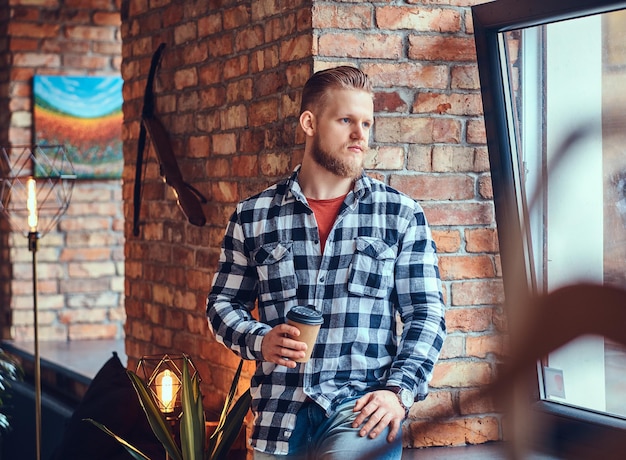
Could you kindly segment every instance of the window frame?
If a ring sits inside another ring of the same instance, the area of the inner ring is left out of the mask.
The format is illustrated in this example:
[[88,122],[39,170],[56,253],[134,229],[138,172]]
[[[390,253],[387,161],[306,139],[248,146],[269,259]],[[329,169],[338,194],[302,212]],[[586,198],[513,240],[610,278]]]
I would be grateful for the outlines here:
[[[488,151],[490,163],[496,221],[499,235],[505,298],[528,298],[537,291],[528,241],[521,211],[524,205],[520,190],[518,166],[511,144],[515,141],[515,134],[512,130],[512,115],[508,109],[510,105],[507,83],[502,69],[506,62],[499,39],[499,33],[597,14],[626,9],[625,0],[527,0],[496,0],[471,7]],[[605,436],[623,436],[626,429],[626,420],[605,414],[540,399],[539,374],[536,367],[532,371],[536,377],[528,391],[531,396],[533,415],[540,418],[547,430],[541,434],[539,449],[558,454],[585,443],[593,443],[593,452],[600,458],[612,458],[614,445],[592,441]]]

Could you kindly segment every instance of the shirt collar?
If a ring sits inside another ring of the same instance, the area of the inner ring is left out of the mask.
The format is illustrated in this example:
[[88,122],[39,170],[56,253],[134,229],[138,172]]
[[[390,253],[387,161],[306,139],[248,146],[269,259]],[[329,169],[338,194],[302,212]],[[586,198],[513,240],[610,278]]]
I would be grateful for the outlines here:
[[[364,198],[371,190],[371,179],[363,171],[359,177],[356,180],[352,191],[354,194],[355,201]],[[298,181],[298,175],[301,168],[301,164],[296,166],[288,180],[287,188],[292,196],[297,200],[302,202],[306,202],[304,195]]]

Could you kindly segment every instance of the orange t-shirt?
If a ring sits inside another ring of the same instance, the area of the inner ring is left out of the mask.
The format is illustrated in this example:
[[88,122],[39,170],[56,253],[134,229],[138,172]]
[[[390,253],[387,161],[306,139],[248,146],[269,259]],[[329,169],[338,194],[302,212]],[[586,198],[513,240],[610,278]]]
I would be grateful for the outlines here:
[[321,243],[321,252],[323,253],[326,241],[338,214],[341,206],[347,194],[345,195],[330,199],[319,200],[313,199],[307,197],[307,200],[314,213],[318,226]]

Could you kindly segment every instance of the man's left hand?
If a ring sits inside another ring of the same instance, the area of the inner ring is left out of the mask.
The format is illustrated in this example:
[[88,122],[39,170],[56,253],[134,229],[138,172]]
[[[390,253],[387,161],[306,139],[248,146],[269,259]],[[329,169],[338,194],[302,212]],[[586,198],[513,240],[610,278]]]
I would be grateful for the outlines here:
[[405,417],[405,411],[400,403],[396,394],[388,390],[378,390],[369,393],[358,399],[353,410],[359,412],[351,427],[356,428],[360,427],[359,435],[363,437],[368,436],[374,439],[389,426],[388,442],[394,441],[400,429],[402,422]]

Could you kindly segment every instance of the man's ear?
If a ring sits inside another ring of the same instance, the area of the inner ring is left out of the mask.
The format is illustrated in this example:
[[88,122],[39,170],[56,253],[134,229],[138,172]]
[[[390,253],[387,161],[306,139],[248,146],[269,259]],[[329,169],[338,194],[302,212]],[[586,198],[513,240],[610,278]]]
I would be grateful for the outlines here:
[[316,122],[315,115],[311,111],[307,110],[301,114],[299,119],[300,125],[304,132],[308,136],[313,136],[315,132],[316,128]]

